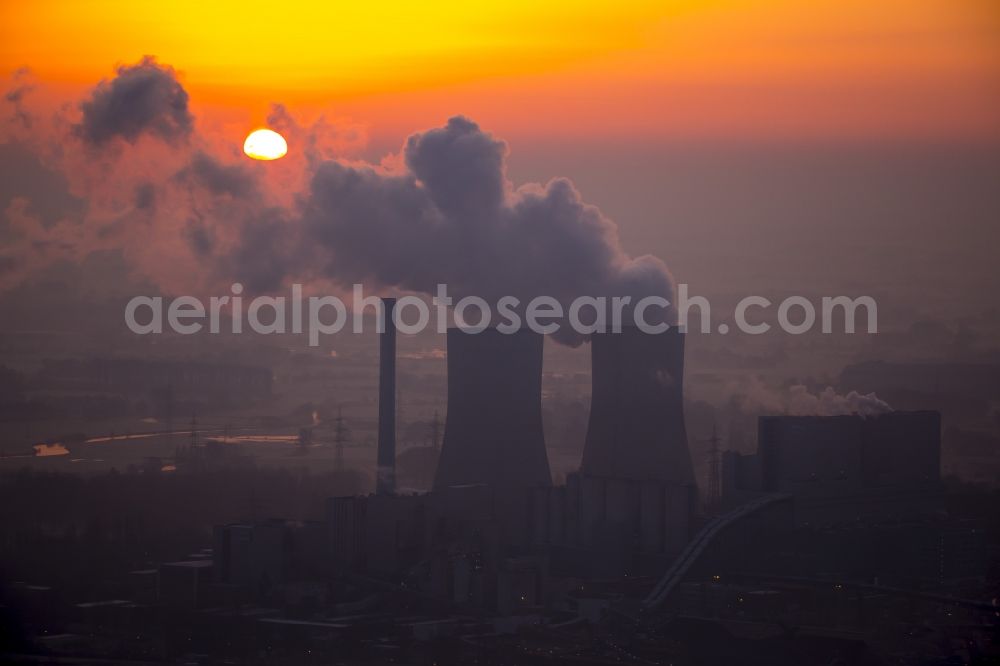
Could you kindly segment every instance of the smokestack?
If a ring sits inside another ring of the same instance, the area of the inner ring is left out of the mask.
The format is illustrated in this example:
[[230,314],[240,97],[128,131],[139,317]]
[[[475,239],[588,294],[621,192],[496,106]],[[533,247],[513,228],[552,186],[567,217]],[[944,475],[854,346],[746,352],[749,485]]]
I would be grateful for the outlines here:
[[620,332],[592,335],[592,398],[590,416],[581,469],[587,475],[629,479],[694,484],[694,478],[683,413],[683,362],[684,336],[675,327],[658,334],[645,333],[636,327],[626,327]]
[[448,409],[442,448],[434,485],[436,489],[456,485],[484,483],[497,488],[510,488],[552,485],[542,429],[541,384],[544,337],[527,329],[508,335],[492,329],[472,334],[459,329],[448,329]]
[[380,340],[379,393],[378,414],[379,418],[378,437],[376,490],[377,495],[393,494],[395,490],[395,454],[396,406],[396,329],[393,316],[396,298],[382,298],[383,308],[384,326],[379,335]]

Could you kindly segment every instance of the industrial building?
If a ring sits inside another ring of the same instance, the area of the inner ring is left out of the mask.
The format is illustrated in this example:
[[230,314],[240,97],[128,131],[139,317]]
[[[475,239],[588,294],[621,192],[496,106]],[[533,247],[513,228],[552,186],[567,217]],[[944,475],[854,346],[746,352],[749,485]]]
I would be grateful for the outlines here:
[[[684,335],[674,331],[651,335],[632,329],[592,337],[592,405],[578,469],[559,484],[552,481],[542,425],[543,337],[532,332],[448,332],[448,409],[440,461],[431,492],[402,492],[396,483],[395,331],[389,325],[380,338],[378,467],[374,493],[327,498],[321,521],[256,520],[216,526],[212,547],[129,574],[129,598],[80,604],[73,612],[90,636],[125,636],[134,652],[187,660],[189,654],[209,654],[268,662],[447,663],[677,662],[678,653],[699,664],[708,653],[719,663],[734,663],[752,651],[763,663],[864,662],[866,653],[904,654],[929,623],[962,636],[968,649],[985,644],[994,607],[981,598],[995,540],[976,516],[952,519],[941,509],[940,416],[935,412],[896,412],[875,416],[761,416],[757,454],[723,453],[721,460],[721,501],[706,516],[698,499],[683,412]],[[167,626],[163,640],[131,629],[142,624]],[[881,618],[902,618],[888,635]],[[19,590],[42,598],[43,590]]]
[[[580,470],[559,487],[552,484],[542,425],[541,388],[544,336],[526,329],[507,334],[494,329],[473,333],[456,328],[448,331],[448,409],[441,455],[432,492],[419,495],[398,495],[387,491],[383,480],[393,473],[385,469],[393,439],[387,415],[380,409],[379,483],[376,495],[332,498],[328,505],[329,540],[334,567],[390,578],[424,567],[429,571],[422,583],[433,596],[495,608],[541,603],[553,593],[552,576],[617,577],[661,571],[686,543],[693,528],[697,496],[683,415],[683,333],[646,334],[634,328],[593,336],[593,403]],[[391,402],[394,391],[393,357],[395,331],[387,324],[381,343],[381,398]],[[524,592],[510,596],[512,584]]]
[[938,412],[893,412],[873,416],[849,415],[827,416],[763,416],[759,418],[758,452],[749,456],[727,451],[723,456],[721,476],[724,503],[732,507],[760,493],[781,493],[795,498],[796,522],[800,524],[821,524],[918,516],[933,511],[940,490],[941,420]]
[[[402,494],[395,489],[395,332],[389,315],[380,340],[378,475],[375,494],[330,498],[323,524],[295,527],[281,523],[225,526],[217,531],[214,570],[217,583],[260,589],[296,578],[288,573],[308,568],[328,580],[380,581],[452,608],[482,609],[500,615],[521,614],[563,603],[576,581],[661,579],[648,603],[661,605],[696,563],[728,562],[718,555],[718,537],[762,530],[779,536],[799,525],[869,524],[878,520],[907,518],[933,511],[940,486],[940,417],[936,412],[892,413],[874,417],[761,417],[758,454],[725,453],[721,464],[723,514],[710,520],[701,515],[683,413],[684,335],[673,329],[655,335],[632,328],[592,336],[592,403],[580,466],[561,486],[552,484],[542,425],[543,336],[526,329],[507,334],[491,329],[475,333],[459,329],[448,330],[448,409],[440,458],[431,492]],[[322,553],[320,561],[306,564],[305,551]],[[384,312],[391,313],[394,303],[387,299]]]

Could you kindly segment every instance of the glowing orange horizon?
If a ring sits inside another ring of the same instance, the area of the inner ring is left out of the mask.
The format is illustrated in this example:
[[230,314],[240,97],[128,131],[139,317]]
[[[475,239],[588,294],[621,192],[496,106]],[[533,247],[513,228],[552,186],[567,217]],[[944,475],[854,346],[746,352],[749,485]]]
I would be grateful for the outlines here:
[[79,91],[113,74],[113,66],[151,54],[178,70],[194,104],[222,114],[253,115],[257,123],[271,101],[349,116],[391,131],[410,131],[455,113],[466,113],[508,135],[627,137],[893,137],[976,140],[1000,137],[1000,16],[990,0],[818,0],[806,4],[795,0],[688,0],[652,2],[629,0],[598,6],[567,1],[494,3],[489,7],[459,1],[412,3],[249,2],[125,4],[111,1],[40,0],[34,3],[4,3],[0,11],[0,74],[28,65],[42,83]]

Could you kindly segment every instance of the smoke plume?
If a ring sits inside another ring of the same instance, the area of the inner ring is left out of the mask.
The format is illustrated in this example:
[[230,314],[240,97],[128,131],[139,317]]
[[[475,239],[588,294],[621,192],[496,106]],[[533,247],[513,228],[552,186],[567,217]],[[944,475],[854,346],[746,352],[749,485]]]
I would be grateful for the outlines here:
[[342,283],[369,282],[410,291],[432,293],[437,283],[446,283],[455,295],[476,295],[491,301],[507,294],[525,300],[543,294],[567,303],[578,296],[629,296],[636,300],[649,294],[672,298],[674,284],[664,264],[653,256],[630,258],[620,246],[616,225],[597,208],[586,203],[570,181],[559,177],[544,185],[530,184],[515,188],[505,174],[506,145],[464,117],[454,117],[445,126],[410,136],[403,151],[406,169],[391,173],[368,166],[349,166],[333,160],[320,164],[313,178],[304,211],[304,234],[324,275]]
[[831,416],[857,414],[863,416],[873,416],[894,411],[890,405],[877,397],[875,393],[862,394],[856,391],[850,391],[845,395],[839,394],[830,386],[814,394],[804,384],[793,385],[784,390],[772,389],[755,377],[738,387],[733,386],[732,399],[742,412],[749,414],[780,414],[800,416]]
[[[331,158],[331,148],[358,136],[351,127],[341,131],[323,119],[309,126],[295,120],[284,106],[274,106],[270,120],[290,138],[290,156],[276,165],[252,164],[197,127],[187,96],[173,69],[147,57],[134,65],[119,67],[113,80],[100,82],[77,107],[78,118],[62,118],[30,132],[19,122],[19,145],[33,149],[25,161],[39,162],[48,178],[67,181],[65,200],[85,203],[57,214],[39,210],[45,199],[28,186],[10,196],[6,212],[25,255],[36,261],[80,260],[93,251],[120,250],[136,272],[155,281],[167,293],[201,293],[238,279],[252,292],[279,290],[292,281],[345,286],[362,282],[368,290],[433,293],[440,282],[455,296],[476,295],[491,301],[508,294],[524,300],[543,294],[567,303],[578,296],[660,296],[673,300],[673,282],[663,262],[653,256],[631,257],[622,248],[615,223],[586,201],[567,178],[515,186],[506,175],[507,145],[464,117],[453,117],[443,126],[411,135],[398,154],[373,165]],[[23,84],[7,100],[23,113]],[[48,255],[31,250],[45,246]]]

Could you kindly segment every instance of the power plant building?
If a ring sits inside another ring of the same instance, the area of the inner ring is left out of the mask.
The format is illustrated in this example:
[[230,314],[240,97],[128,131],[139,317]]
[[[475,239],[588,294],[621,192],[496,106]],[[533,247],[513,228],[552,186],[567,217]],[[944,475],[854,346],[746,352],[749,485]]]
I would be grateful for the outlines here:
[[621,333],[595,334],[592,339],[592,398],[589,423],[581,468],[583,474],[621,479],[644,480],[690,485],[694,483],[693,467],[687,440],[683,407],[684,335],[674,328],[658,334],[646,333],[635,327],[624,327]]
[[750,455],[728,452],[723,456],[722,467],[724,498],[729,504],[738,503],[755,494],[764,493],[786,494],[795,498],[796,520],[800,523],[820,524],[910,516],[931,511],[940,489],[941,418],[939,412],[919,411],[915,412],[894,412],[873,416],[849,415],[827,416],[761,416],[758,421],[758,453]]
[[530,509],[532,542],[556,548],[568,570],[580,575],[607,576],[656,572],[681,551],[691,534],[697,495],[683,412],[683,365],[684,335],[675,329],[654,335],[629,326],[620,333],[595,334],[592,338],[592,396],[590,416],[580,472],[568,476],[566,487],[534,490]]
[[448,408],[442,449],[434,484],[435,489],[458,485],[486,484],[496,488],[521,488],[552,485],[543,432],[541,401],[541,387],[544,337],[526,328],[508,335],[492,328],[474,334],[454,327],[448,331]]
[[420,562],[431,562],[438,589],[444,596],[469,595],[498,604],[505,595],[495,587],[502,580],[542,580],[549,570],[571,575],[612,576],[658,572],[684,547],[690,536],[697,499],[683,413],[683,335],[674,330],[651,335],[630,327],[622,332],[592,336],[593,401],[581,468],[558,487],[552,485],[543,432],[541,394],[544,336],[526,329],[508,335],[492,328],[476,333],[458,329],[448,330],[448,409],[443,444],[432,493],[422,495],[333,498],[327,517],[336,565],[387,575]]

